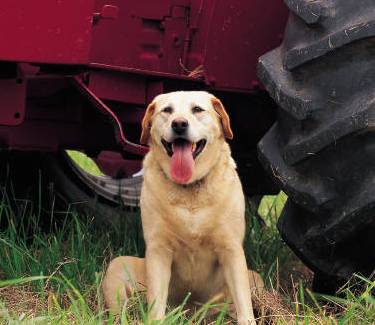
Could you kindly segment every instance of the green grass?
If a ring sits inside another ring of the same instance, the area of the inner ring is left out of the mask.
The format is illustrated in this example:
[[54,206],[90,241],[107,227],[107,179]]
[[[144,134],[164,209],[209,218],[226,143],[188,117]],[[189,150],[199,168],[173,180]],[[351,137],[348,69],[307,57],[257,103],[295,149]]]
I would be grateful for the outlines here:
[[103,174],[93,160],[88,157],[83,153],[78,151],[71,150],[67,150],[67,152],[70,158],[80,167],[90,173],[96,176],[102,176]]
[[[0,201],[0,295],[0,324],[139,324],[148,323],[147,307],[142,296],[136,296],[127,302],[120,317],[114,317],[105,311],[100,286],[104,270],[109,260],[118,255],[144,255],[144,250],[139,215],[124,211],[125,221],[116,227],[96,224],[92,215],[85,216],[79,215],[72,209],[66,212],[63,218],[58,219],[52,212],[47,223],[40,219],[37,206],[26,215],[16,215],[3,192]],[[281,209],[286,199],[284,193],[276,197],[265,197],[258,211],[265,221],[265,225],[260,224],[252,208],[247,210],[247,230],[245,249],[249,266],[262,274],[268,288],[267,294],[256,298],[255,305],[258,305],[259,319],[258,324],[375,324],[375,299],[371,294],[375,283],[357,276],[354,280],[365,283],[363,291],[356,292],[350,284],[343,289],[340,298],[334,297],[317,296],[309,290],[311,274],[282,242],[275,225]],[[212,306],[207,305],[195,312],[187,313],[182,306],[170,308],[163,324],[202,324],[209,322],[205,317]],[[213,324],[226,324],[231,319],[222,312],[208,319]],[[226,306],[218,306],[225,310]]]

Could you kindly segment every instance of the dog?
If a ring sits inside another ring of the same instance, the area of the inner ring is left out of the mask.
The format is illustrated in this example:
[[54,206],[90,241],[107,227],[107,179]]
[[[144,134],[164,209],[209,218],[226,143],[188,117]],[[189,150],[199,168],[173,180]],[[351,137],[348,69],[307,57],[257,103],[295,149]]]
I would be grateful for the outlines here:
[[255,324],[251,298],[251,288],[262,289],[263,283],[258,273],[248,270],[242,245],[245,233],[245,202],[241,184],[226,139],[232,139],[233,135],[228,114],[219,99],[204,91],[181,91],[159,95],[153,100],[146,110],[142,123],[141,143],[149,145],[150,150],[145,157],[143,164],[144,178],[140,201],[142,224],[146,246],[146,257],[142,258],[127,256],[117,257],[110,263],[103,281],[103,289],[105,302],[108,308],[117,313],[125,300],[136,291],[147,290],[147,302],[151,307],[150,318],[156,320],[164,319],[167,301],[173,304],[182,302],[188,293],[191,293],[190,299],[204,303],[209,301],[230,300],[234,302],[238,324]]

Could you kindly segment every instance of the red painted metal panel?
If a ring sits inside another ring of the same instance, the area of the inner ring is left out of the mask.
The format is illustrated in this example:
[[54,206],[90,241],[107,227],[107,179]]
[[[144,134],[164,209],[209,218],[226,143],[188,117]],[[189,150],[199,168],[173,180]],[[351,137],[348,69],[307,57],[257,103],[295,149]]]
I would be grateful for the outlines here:
[[193,31],[191,38],[191,49],[189,53],[187,65],[190,71],[202,65],[206,79],[213,88],[242,91],[251,90],[256,83],[256,68],[258,57],[280,44],[288,14],[287,9],[282,0],[265,1],[261,0],[200,0],[194,2],[192,9],[191,27]]
[[[143,71],[144,75],[156,72],[187,76],[192,71],[200,67],[203,72],[200,76],[214,89],[233,91],[251,91],[256,84],[256,66],[258,57],[280,43],[288,12],[282,0],[267,1],[255,0],[190,0],[159,0],[117,1],[113,0],[109,3],[119,7],[118,19],[102,20],[95,24],[91,57],[92,61],[110,66]],[[97,0],[97,11],[108,1]]]
[[88,62],[88,58],[91,40],[92,26],[94,0],[0,0],[0,60],[49,63],[68,64],[84,64]]
[[96,7],[97,12],[105,4],[117,5],[119,9],[118,19],[110,20],[101,20],[94,25],[93,40],[91,55],[92,62],[135,69],[142,69],[146,75],[148,71],[157,71],[178,74],[180,70],[180,60],[183,50],[183,40],[188,27],[189,1],[185,0],[156,0],[150,1],[142,0],[134,1],[96,0]]
[[178,76],[185,75],[202,65],[203,76],[213,89],[248,91],[253,88],[256,77],[256,61],[261,54],[278,45],[286,21],[287,11],[281,0],[268,1],[256,0],[149,0],[36,0],[2,0],[0,4],[0,60],[64,64],[79,64],[98,63],[133,70],[140,70],[146,75],[157,72],[172,74]]
[[146,84],[145,79],[138,76],[126,75],[119,73],[104,71],[95,71],[90,74],[90,79],[89,86],[90,90],[96,94],[99,98],[133,104],[146,105]]
[[140,171],[141,167],[142,168],[140,160],[128,160],[124,159],[122,155],[119,153],[108,151],[102,151],[95,160],[98,165],[100,169],[105,175],[110,176],[114,178],[125,177],[130,177],[134,174]]

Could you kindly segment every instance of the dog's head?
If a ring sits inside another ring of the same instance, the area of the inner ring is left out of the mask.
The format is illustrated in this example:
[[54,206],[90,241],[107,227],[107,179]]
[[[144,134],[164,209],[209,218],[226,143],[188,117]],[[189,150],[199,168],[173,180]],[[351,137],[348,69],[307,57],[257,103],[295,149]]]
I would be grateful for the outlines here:
[[141,144],[149,144],[166,175],[179,184],[187,184],[204,177],[220,154],[220,146],[225,138],[232,139],[233,135],[230,125],[230,120],[220,100],[207,92],[199,91],[193,91],[185,92],[181,91],[158,95],[148,107],[142,122]]

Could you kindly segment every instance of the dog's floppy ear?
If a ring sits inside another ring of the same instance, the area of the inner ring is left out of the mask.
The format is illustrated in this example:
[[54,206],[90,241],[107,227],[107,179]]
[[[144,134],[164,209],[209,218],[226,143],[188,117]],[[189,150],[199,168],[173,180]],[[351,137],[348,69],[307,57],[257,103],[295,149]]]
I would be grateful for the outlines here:
[[144,116],[142,122],[142,131],[140,139],[140,143],[143,144],[147,144],[150,136],[151,122],[152,117],[155,111],[155,108],[156,104],[154,100],[153,102],[151,102],[147,108]]
[[233,139],[233,133],[230,124],[230,119],[221,101],[217,98],[213,96],[211,100],[213,106],[215,110],[219,115],[220,117],[224,135],[227,139]]

